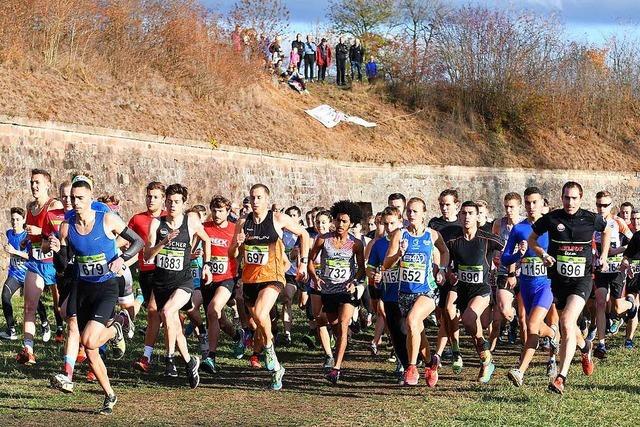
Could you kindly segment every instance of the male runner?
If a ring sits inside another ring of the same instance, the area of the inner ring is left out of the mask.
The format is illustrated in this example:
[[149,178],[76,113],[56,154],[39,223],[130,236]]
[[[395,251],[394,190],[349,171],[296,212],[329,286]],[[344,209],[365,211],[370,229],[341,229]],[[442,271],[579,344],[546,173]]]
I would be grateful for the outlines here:
[[[543,216],[534,223],[527,244],[544,262],[547,267],[556,306],[560,315],[561,342],[559,355],[560,367],[557,377],[549,383],[549,390],[560,394],[564,393],[565,383],[573,355],[577,346],[582,354],[582,364],[584,375],[591,375],[593,371],[593,362],[591,357],[592,343],[584,340],[577,325],[578,318],[583,309],[592,289],[592,261],[593,257],[591,246],[594,231],[604,231],[602,238],[602,252],[600,256],[600,264],[606,272],[608,251],[610,247],[611,228],[606,227],[606,220],[601,216],[580,208],[584,189],[576,182],[570,181],[563,184],[562,197],[563,208],[554,210]],[[538,238],[549,232],[549,243],[548,252],[538,244]]]
[[[285,274],[286,283],[282,295],[282,320],[285,332],[284,339],[284,345],[288,347],[292,344],[291,335],[291,331],[293,324],[292,302],[298,288],[296,283],[297,269],[297,258],[299,250],[298,245],[298,236],[287,230],[284,230],[282,239],[285,247],[285,252],[291,265]],[[301,214],[301,210],[296,205],[286,208],[285,213],[292,218],[292,220],[300,222]]]
[[[51,177],[49,173],[41,169],[32,169],[31,174],[31,190],[34,201],[27,206],[26,224],[25,228],[30,245],[29,259],[26,263],[27,272],[25,277],[24,294],[24,325],[23,329],[24,337],[24,347],[16,357],[17,363],[31,365],[37,362],[33,351],[35,327],[35,315],[44,286],[53,286],[55,282],[55,269],[53,265],[53,258],[51,252],[44,253],[42,249],[42,243],[48,236],[44,234],[45,228],[52,228],[48,211],[63,209],[61,203],[49,197],[49,190],[51,186]],[[42,325],[43,329],[48,329],[48,323]]]
[[499,237],[478,228],[478,207],[474,202],[466,201],[461,206],[460,216],[464,234],[447,242],[451,259],[453,266],[453,270],[450,274],[450,281],[457,295],[456,305],[461,314],[461,319],[468,333],[473,337],[476,351],[480,357],[481,367],[478,378],[481,383],[488,383],[495,369],[490,348],[490,343],[483,338],[483,328],[489,325],[483,325],[481,320],[484,312],[489,308],[491,288],[488,282],[488,278],[495,252],[502,252],[504,244]]
[[633,210],[634,212],[634,207],[631,202],[625,201],[620,205],[620,209],[618,215],[622,219],[624,220],[626,225],[630,228],[631,231],[635,233],[636,230],[631,221]]
[[[626,288],[628,295],[634,297],[635,313],[629,313],[633,316],[627,325],[627,329],[625,343],[625,348],[630,349],[634,348],[633,339],[638,324],[637,313],[638,295],[640,292],[640,263],[640,232],[635,232],[624,252],[620,267],[620,272],[616,278],[616,282],[624,283],[626,278]],[[635,211],[632,215],[638,215]]]
[[250,190],[251,213],[237,222],[232,244],[229,250],[229,257],[236,257],[239,251],[243,255],[244,263],[242,273],[244,300],[257,327],[254,337],[254,351],[265,350],[265,366],[272,374],[271,389],[280,390],[285,369],[278,361],[273,344],[270,312],[286,282],[284,275],[287,263],[282,240],[282,230],[289,230],[300,237],[300,256],[298,260],[298,280],[305,280],[307,267],[309,247],[309,235],[299,223],[287,215],[279,212],[269,211],[269,201],[270,191],[265,184],[255,184]]
[[190,263],[192,243],[195,235],[203,242],[204,262],[202,276],[205,283],[211,282],[210,240],[197,214],[184,214],[188,195],[187,188],[179,184],[172,184],[165,189],[166,216],[152,219],[149,231],[149,237],[144,249],[144,260],[156,259],[152,282],[152,293],[165,328],[166,354],[165,376],[178,377],[173,357],[176,345],[186,365],[186,372],[190,387],[195,389],[199,384],[198,368],[200,364],[199,358],[189,354],[186,338],[183,333],[179,312],[182,308],[186,310],[191,309],[191,296],[193,292],[193,282]]

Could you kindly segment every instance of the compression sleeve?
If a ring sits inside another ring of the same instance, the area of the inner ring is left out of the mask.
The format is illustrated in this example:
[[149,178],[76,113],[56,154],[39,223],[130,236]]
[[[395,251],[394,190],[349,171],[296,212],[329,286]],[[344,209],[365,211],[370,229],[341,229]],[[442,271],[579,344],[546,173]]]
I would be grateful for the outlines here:
[[640,232],[636,232],[631,239],[626,249],[625,250],[623,255],[629,259],[633,259],[637,256],[640,251]]
[[539,237],[540,236],[546,233],[549,229],[551,225],[550,218],[551,213],[544,215],[540,218],[533,224],[532,225],[532,231],[536,233]]
[[68,251],[66,246],[61,246],[59,252],[54,252],[53,257],[54,266],[57,273],[62,274],[65,270],[67,266],[68,262]]
[[514,253],[515,247],[518,242],[520,233],[517,226],[512,229],[510,233],[505,247],[501,257],[501,263],[507,266],[512,264],[518,261],[521,257],[519,252]]
[[143,249],[144,243],[141,237],[136,233],[132,230],[127,227],[126,226],[120,234],[120,236],[131,244],[122,254],[122,258],[127,261],[137,256],[139,252]]

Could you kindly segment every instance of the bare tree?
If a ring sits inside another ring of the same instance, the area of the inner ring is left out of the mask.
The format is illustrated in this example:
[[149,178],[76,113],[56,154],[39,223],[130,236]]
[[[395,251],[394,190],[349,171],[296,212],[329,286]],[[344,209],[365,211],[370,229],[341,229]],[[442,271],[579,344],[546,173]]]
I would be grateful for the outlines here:
[[290,12],[282,0],[238,0],[234,5],[229,15],[232,25],[238,25],[245,29],[252,29],[257,33],[272,36],[283,33],[288,29],[290,16]]

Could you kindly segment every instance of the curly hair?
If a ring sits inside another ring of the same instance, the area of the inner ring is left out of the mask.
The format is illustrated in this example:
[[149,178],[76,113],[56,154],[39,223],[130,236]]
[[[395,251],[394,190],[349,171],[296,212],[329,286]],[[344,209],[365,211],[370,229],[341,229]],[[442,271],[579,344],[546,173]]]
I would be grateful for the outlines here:
[[333,218],[337,218],[339,215],[344,214],[348,215],[352,224],[359,224],[362,220],[362,211],[358,205],[349,200],[342,200],[337,202],[331,207],[330,211]]

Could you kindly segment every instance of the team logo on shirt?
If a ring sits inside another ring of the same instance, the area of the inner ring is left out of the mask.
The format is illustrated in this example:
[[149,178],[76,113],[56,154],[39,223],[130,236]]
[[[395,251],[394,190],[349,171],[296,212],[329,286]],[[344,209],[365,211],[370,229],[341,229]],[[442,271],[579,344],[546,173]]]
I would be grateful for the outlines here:
[[163,237],[163,238],[167,236],[168,234],[168,230],[165,228],[161,228],[159,232],[161,234],[159,235]]
[[565,229],[565,228],[564,224],[561,223],[557,225],[557,229],[559,232],[563,232]]

